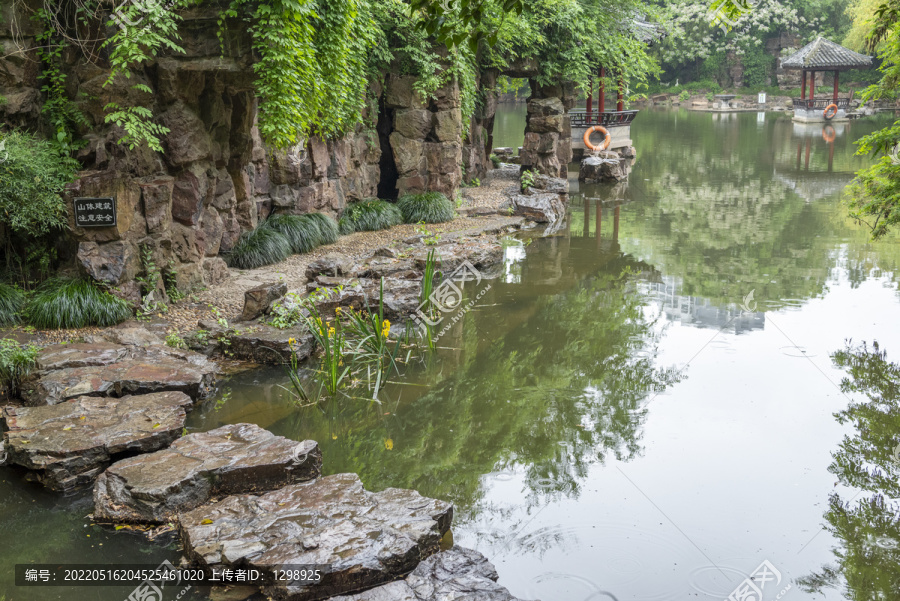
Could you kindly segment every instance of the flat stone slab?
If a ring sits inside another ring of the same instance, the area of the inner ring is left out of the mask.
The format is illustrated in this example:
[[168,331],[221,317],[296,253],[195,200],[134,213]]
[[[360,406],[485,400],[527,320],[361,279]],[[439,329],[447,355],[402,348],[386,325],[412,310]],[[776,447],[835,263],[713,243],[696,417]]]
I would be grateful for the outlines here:
[[454,600],[477,601],[520,601],[505,588],[497,583],[498,575],[493,565],[479,552],[454,545],[450,550],[433,555],[422,562],[406,578],[385,584],[360,593],[344,596],[332,597],[330,601],[439,601]]
[[[297,354],[299,360],[303,360],[309,357],[313,350],[314,344],[314,338],[305,325],[298,325],[292,328],[280,329],[266,324],[256,324],[245,330],[241,329],[238,333],[233,332],[229,333],[230,346],[228,350],[233,358],[265,364],[279,364],[288,363],[291,358],[291,345]],[[293,345],[288,341],[294,340]]]
[[62,344],[47,346],[41,350],[36,360],[38,369],[46,371],[70,368],[93,366],[103,366],[118,362],[125,357],[128,349],[122,345],[106,342],[90,344],[86,343]]
[[51,347],[52,351],[42,356],[43,365],[50,369],[61,366],[53,371],[45,371],[33,382],[24,387],[23,396],[28,405],[52,405],[80,396],[119,396],[166,391],[181,391],[195,400],[205,398],[214,391],[216,366],[201,354],[158,346],[146,349],[120,346],[124,354],[114,361],[102,363],[119,352],[114,345],[100,343],[88,345],[61,345],[73,348],[61,349]]
[[367,589],[395,579],[413,570],[421,561],[439,550],[440,540],[450,527],[453,510],[451,503],[424,497],[415,491],[391,488],[377,493],[367,492],[356,474],[337,474],[260,495],[236,495],[179,516],[179,527],[187,558],[205,568],[221,569],[240,565],[259,569],[271,578],[274,570],[286,566],[317,565],[323,578],[316,583],[293,582],[265,587],[263,592],[274,599],[292,601],[315,600]]
[[[154,453],[129,458],[115,463],[100,476],[94,487],[94,517],[97,521],[159,523],[175,520],[176,514],[194,509],[218,496],[269,490],[319,477],[321,470],[321,453],[316,442],[310,440],[299,442],[275,435],[253,424],[232,424],[203,433],[190,434],[178,440],[168,448]],[[200,508],[201,513],[209,510]]]
[[119,455],[152,452],[168,446],[181,435],[187,410],[193,405],[189,396],[179,392],[163,392],[118,398],[82,397],[55,405],[35,407],[4,407],[1,416],[7,429],[3,436],[8,463],[34,470],[36,479],[52,490],[67,492],[89,484]]

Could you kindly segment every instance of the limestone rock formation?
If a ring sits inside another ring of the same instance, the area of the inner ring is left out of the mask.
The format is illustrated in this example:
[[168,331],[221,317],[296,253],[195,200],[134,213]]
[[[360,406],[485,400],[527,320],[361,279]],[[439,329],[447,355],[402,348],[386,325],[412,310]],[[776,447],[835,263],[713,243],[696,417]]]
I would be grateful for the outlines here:
[[117,455],[152,452],[165,447],[181,435],[187,412],[193,402],[188,396],[180,392],[161,392],[151,394],[114,398],[82,397],[54,405],[37,407],[5,407],[1,412],[6,431],[3,436],[8,463],[34,470],[36,479],[52,490],[68,492],[91,483]]
[[395,579],[411,571],[424,559],[438,551],[440,540],[450,527],[453,510],[451,503],[424,497],[414,491],[390,488],[377,493],[367,492],[356,474],[336,474],[260,495],[234,495],[216,503],[179,515],[179,529],[188,559],[204,567],[220,569],[239,565],[256,568],[267,574],[282,566],[316,565],[322,567],[322,579],[315,583],[293,582],[269,586],[263,591],[275,600],[310,601],[369,588]]
[[[157,523],[174,519],[176,514],[197,508],[216,496],[255,491],[268,491],[288,484],[315,479],[321,472],[321,453],[315,441],[299,442],[275,435],[253,424],[232,424],[203,433],[188,434],[166,449],[116,462],[99,477],[94,489],[95,519],[106,521],[142,522]],[[204,507],[197,511],[204,513],[211,510]]]

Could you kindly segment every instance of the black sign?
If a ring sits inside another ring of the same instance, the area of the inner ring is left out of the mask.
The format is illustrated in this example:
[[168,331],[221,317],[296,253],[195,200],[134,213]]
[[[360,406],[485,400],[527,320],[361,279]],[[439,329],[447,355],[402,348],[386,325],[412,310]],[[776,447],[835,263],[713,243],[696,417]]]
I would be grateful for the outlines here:
[[116,205],[115,198],[75,198],[74,203],[75,217],[76,225],[80,227],[107,227],[116,225]]

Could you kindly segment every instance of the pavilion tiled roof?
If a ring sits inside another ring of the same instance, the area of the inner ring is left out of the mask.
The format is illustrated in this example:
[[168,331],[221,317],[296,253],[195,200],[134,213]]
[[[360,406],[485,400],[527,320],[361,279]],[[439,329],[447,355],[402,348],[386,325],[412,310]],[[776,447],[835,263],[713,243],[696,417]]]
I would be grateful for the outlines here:
[[823,37],[819,37],[791,55],[781,61],[781,66],[786,69],[840,70],[871,67],[872,57],[855,52]]

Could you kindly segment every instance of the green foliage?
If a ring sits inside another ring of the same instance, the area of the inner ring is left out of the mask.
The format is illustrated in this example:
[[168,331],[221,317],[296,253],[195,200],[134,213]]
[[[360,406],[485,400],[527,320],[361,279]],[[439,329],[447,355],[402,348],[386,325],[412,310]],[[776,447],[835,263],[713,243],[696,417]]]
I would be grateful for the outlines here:
[[66,74],[61,71],[62,53],[70,45],[66,39],[56,35],[56,30],[50,25],[52,17],[46,8],[41,7],[35,13],[32,18],[39,23],[41,30],[36,37],[38,55],[42,63],[44,84],[40,90],[46,97],[41,109],[53,132],[49,141],[61,155],[68,156],[87,143],[82,140],[76,140],[77,127],[86,127],[89,123],[84,115],[68,97],[65,87]]
[[185,341],[178,333],[173,331],[168,334],[165,339],[165,344],[170,347],[178,349],[186,349],[187,345]]
[[538,172],[534,170],[526,170],[521,173],[520,179],[520,187],[523,192],[527,190],[528,188],[533,186],[537,178]]
[[65,204],[60,195],[66,185],[73,179],[78,167],[77,161],[59,153],[57,145],[25,133],[14,131],[4,135],[0,133],[0,239],[4,241],[3,252],[8,273],[16,277],[26,289],[35,277],[46,278],[56,261],[55,233],[67,227],[67,212]]
[[397,205],[388,201],[376,199],[370,199],[349,205],[345,210],[341,220],[344,225],[341,233],[348,233],[356,231],[373,231],[382,230],[403,223],[403,215]]
[[227,19],[241,19],[248,22],[254,48],[260,57],[254,68],[257,76],[256,89],[261,99],[259,119],[259,128],[264,138],[278,147],[287,147],[295,144],[310,133],[331,136],[346,132],[359,122],[367,88],[367,67],[369,50],[378,43],[380,31],[371,17],[372,11],[367,0],[269,0],[254,2],[247,0],[233,0],[220,19],[220,27],[224,27]]
[[501,164],[501,160],[500,159],[497,155],[492,153],[489,157],[489,159],[491,162],[494,168],[499,168]]
[[113,295],[89,280],[79,279],[56,278],[48,280],[39,286],[28,301],[25,308],[25,318],[34,326],[43,329],[78,328],[89,326],[111,326],[130,318],[132,314],[131,308],[126,301]]
[[0,138],[5,151],[0,157],[7,156],[0,164],[0,223],[14,232],[30,236],[39,236],[67,226],[67,213],[65,205],[60,195],[66,185],[71,182],[78,168],[78,163],[72,159],[61,157],[50,143],[25,133],[14,131]]
[[741,58],[741,63],[744,67],[743,84],[745,87],[758,88],[768,85],[773,80],[775,63],[775,57],[765,51],[764,47],[760,45],[747,48]]
[[453,204],[446,196],[438,192],[431,191],[418,194],[408,194],[398,198],[397,205],[406,223],[439,223],[449,221],[455,218],[456,213]]
[[6,326],[20,322],[20,313],[25,301],[25,296],[19,288],[5,283],[0,283],[0,326]]
[[41,349],[32,344],[22,345],[17,341],[12,339],[1,339],[0,344],[0,388],[9,398],[18,396],[22,382],[27,379],[36,366],[36,359]]
[[311,213],[305,216],[316,225],[320,233],[319,240],[319,245],[330,244],[336,242],[339,236],[339,228],[337,223],[330,217],[321,213]]
[[[859,147],[857,154],[881,155],[873,165],[858,172],[847,190],[852,217],[870,228],[873,238],[880,238],[900,222],[900,119],[890,127],[884,128],[861,138],[857,143]],[[900,0],[889,0],[876,10],[871,32],[867,40],[870,48],[878,48],[882,64],[879,69],[882,74],[881,80],[864,91],[863,100],[894,97],[900,80]]]
[[680,102],[683,102],[689,99],[690,95],[690,94],[687,90],[683,90],[679,95],[678,98]]
[[266,220],[264,227],[272,229],[282,234],[289,242],[293,253],[301,254],[309,252],[321,244],[321,231],[317,223],[307,215],[273,215]]
[[280,329],[286,329],[294,327],[303,318],[302,305],[302,301],[296,293],[290,293],[285,296],[283,301],[275,303],[271,309],[269,324]]
[[236,244],[226,255],[227,262],[232,267],[243,269],[252,269],[284,261],[291,253],[291,243],[283,234],[269,227],[261,226],[254,230],[242,233]]

